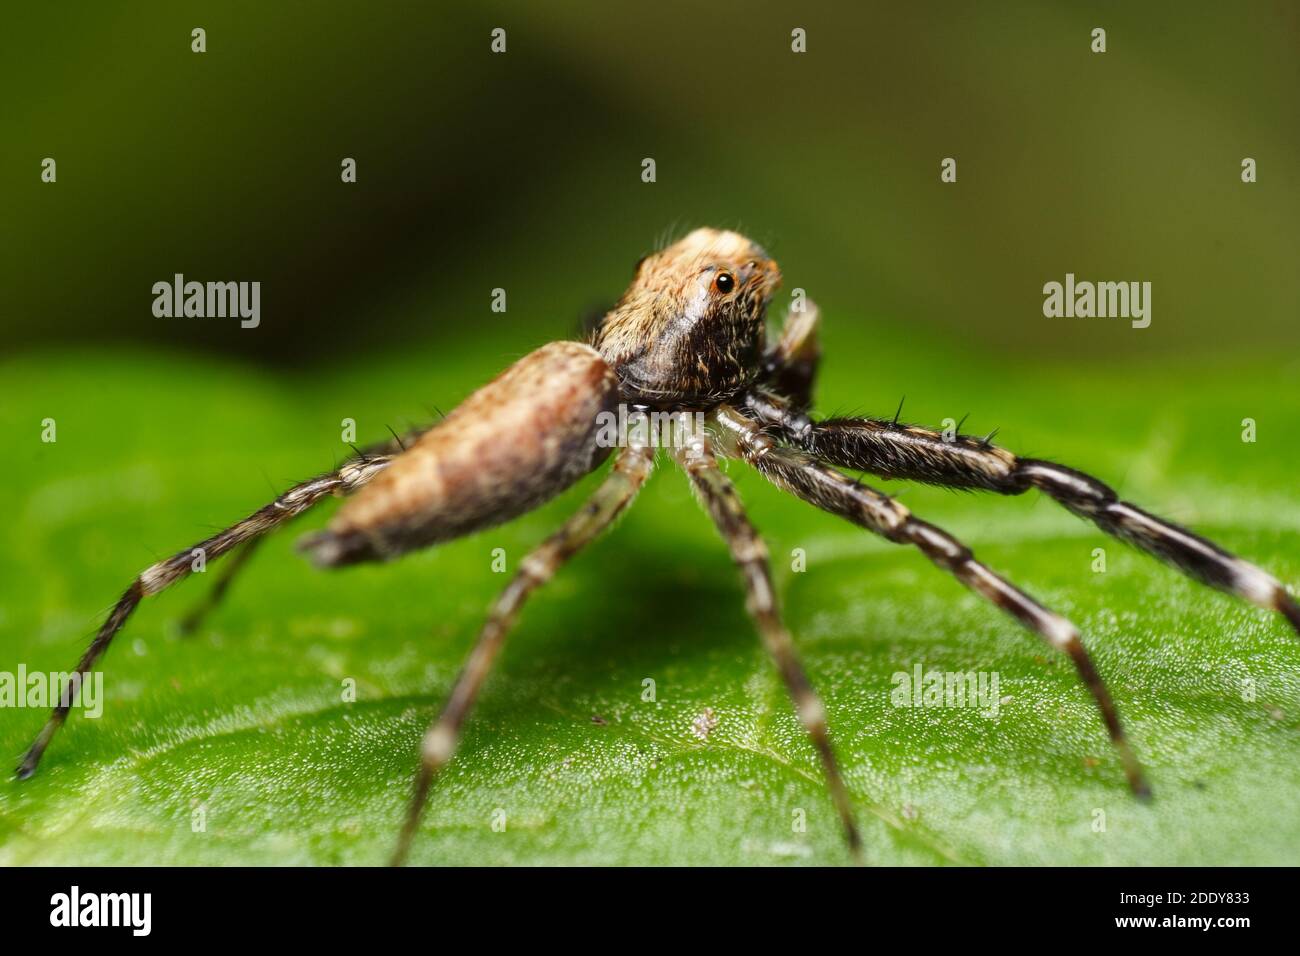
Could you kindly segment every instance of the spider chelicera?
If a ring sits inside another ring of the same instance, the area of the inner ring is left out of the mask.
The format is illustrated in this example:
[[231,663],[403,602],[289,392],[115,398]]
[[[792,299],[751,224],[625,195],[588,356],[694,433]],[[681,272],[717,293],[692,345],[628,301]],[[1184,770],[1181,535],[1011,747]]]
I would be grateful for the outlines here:
[[[1099,528],[1174,565],[1197,580],[1283,614],[1300,633],[1300,607],[1275,578],[1193,533],[1126,503],[1102,482],[1065,466],[1016,456],[982,438],[952,436],[886,419],[846,418],[818,420],[808,415],[819,354],[816,308],[791,313],[776,344],[765,346],[765,311],[782,277],[762,248],[736,232],[700,229],[638,263],[633,281],[617,305],[599,322],[590,343],[553,342],[527,355],[469,397],[437,425],[359,452],[335,471],[295,486],[255,513],[196,546],[210,559],[235,551],[202,611],[213,605],[263,536],[329,496],[351,496],[323,531],[303,539],[302,548],[322,568],[382,560],[510,520],[548,500],[613,456],[612,469],[584,506],[527,557],[494,605],[443,709],[424,736],[415,790],[393,859],[405,860],[434,776],[453,756],[461,727],[524,600],[625,509],[654,468],[656,440],[643,429],[628,429],[613,451],[598,425],[616,408],[705,416],[706,429],[685,429],[673,452],[743,573],[749,610],[823,764],[829,791],[855,855],[861,845],[829,738],[825,709],[810,685],[777,609],[766,551],[716,456],[741,458],[779,488],[896,543],[914,545],[936,564],[1070,657],[1095,701],[1136,795],[1151,792],[1123,733],[1115,706],[1074,626],[983,565],[954,537],[914,516],[893,498],[843,474],[839,468],[951,487],[1017,494],[1035,487]],[[141,600],[189,575],[195,547],[145,569],[115,605],[77,665],[77,675],[88,674]],[[73,683],[17,768],[19,777],[30,777],[72,705]]]

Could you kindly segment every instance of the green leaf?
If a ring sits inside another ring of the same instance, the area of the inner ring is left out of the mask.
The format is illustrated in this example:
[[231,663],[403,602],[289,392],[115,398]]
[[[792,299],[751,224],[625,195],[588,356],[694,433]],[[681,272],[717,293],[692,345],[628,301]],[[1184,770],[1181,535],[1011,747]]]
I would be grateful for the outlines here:
[[[1300,841],[1300,647],[1280,619],[1194,584],[1034,495],[1010,499],[883,483],[914,511],[964,539],[983,560],[1080,625],[1156,790],[1149,806],[1132,799],[1092,704],[1068,662],[921,558],[782,495],[734,462],[728,468],[770,546],[786,617],[826,708],[871,862],[883,864],[1293,864]],[[384,566],[318,573],[293,554],[293,539],[327,519],[330,505],[268,541],[197,636],[179,637],[174,623],[205,591],[220,564],[143,605],[104,660],[106,704],[99,720],[74,714],[32,781],[0,783],[0,863],[167,864],[380,863],[388,856],[408,796],[418,746],[505,575],[491,573],[491,549],[504,548],[511,568],[593,488],[597,475],[521,521]],[[411,860],[417,863],[847,863],[848,859],[815,757],[746,617],[736,571],[680,475],[666,461],[630,514],[530,602],[472,716],[457,758],[437,781]],[[329,468],[345,455],[339,421],[355,417],[362,444],[456,401],[505,362],[500,340],[477,351],[467,347],[294,378],[153,353],[27,355],[0,368],[10,508],[0,555],[0,669],[67,670],[107,609],[138,570],[258,507],[290,482]],[[1026,369],[939,344],[851,335],[844,321],[828,328],[821,408],[890,414],[905,392],[904,418],[933,424],[971,412],[967,431],[1000,430],[999,443],[1091,471],[1150,509],[1189,524],[1292,584],[1300,578],[1294,450],[1300,407],[1293,381],[1265,369],[1155,365]],[[892,674],[923,668],[999,675],[1000,709],[891,707]],[[0,711],[0,748],[16,759],[46,717],[39,708]],[[1244,417],[1258,420],[1258,442],[1240,440]],[[57,442],[39,441],[43,418],[57,420]],[[717,725],[704,739],[692,729],[707,710]],[[1105,548],[1107,571],[1093,573],[1094,548]],[[807,553],[807,571],[791,570],[794,549]],[[343,701],[344,680],[355,680],[357,701]]]

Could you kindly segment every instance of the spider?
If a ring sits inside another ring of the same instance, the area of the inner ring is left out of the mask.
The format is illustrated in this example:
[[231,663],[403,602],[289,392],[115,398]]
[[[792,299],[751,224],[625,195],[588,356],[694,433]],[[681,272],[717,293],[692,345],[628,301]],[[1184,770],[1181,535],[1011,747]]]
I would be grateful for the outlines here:
[[[779,614],[766,552],[717,456],[742,459],[780,489],[895,543],[911,546],[1070,658],[1097,706],[1134,794],[1146,798],[1151,792],[1123,731],[1117,708],[1073,625],[975,559],[969,548],[885,494],[838,470],[1014,495],[1036,487],[1077,515],[1202,582],[1283,614],[1300,633],[1300,607],[1275,578],[1204,539],[1119,499],[1111,488],[1084,473],[1050,462],[1019,457],[983,439],[943,434],[890,419],[853,418],[815,419],[809,412],[820,353],[816,307],[790,312],[775,344],[765,342],[766,310],[782,278],[777,265],[759,246],[736,232],[699,228],[673,244],[640,260],[628,289],[586,342],[551,342],[517,361],[435,425],[359,452],[336,470],[292,487],[270,504],[199,544],[210,560],[234,552],[206,603],[184,622],[191,628],[215,604],[263,536],[330,496],[351,496],[323,531],[305,537],[299,545],[321,568],[384,560],[513,519],[557,495],[612,456],[612,468],[585,504],[526,558],[494,604],[443,708],[423,737],[414,791],[391,862],[402,863],[416,834],[432,781],[453,756],[465,720],[525,600],[627,508],[656,465],[654,434],[627,428],[618,442],[600,441],[597,423],[621,406],[636,412],[703,415],[706,429],[685,430],[672,452],[743,574],[747,608],[819,756],[832,802],[856,859],[862,846],[830,741],[826,712],[807,677]],[[76,666],[80,680],[89,674],[140,601],[190,574],[193,547],[144,570],[114,606]],[[19,778],[30,777],[70,709],[76,685],[70,686],[17,768]]]

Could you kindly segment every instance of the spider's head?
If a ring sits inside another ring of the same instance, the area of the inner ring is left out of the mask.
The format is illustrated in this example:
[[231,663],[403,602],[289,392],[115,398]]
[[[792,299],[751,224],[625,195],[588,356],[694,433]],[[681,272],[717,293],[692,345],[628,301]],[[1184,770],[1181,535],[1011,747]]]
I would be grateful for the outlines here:
[[739,233],[702,228],[639,261],[632,284],[596,330],[593,344],[616,371],[627,398],[651,405],[710,404],[727,399],[749,384],[758,372],[763,354],[766,308],[782,279],[778,267],[761,248]]

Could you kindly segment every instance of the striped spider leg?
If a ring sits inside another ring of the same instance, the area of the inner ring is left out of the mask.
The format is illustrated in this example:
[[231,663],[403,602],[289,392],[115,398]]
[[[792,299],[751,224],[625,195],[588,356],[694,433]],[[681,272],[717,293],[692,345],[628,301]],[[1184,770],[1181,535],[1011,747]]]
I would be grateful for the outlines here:
[[1103,532],[1125,541],[1175,567],[1193,579],[1282,615],[1300,635],[1300,605],[1281,583],[1265,571],[1192,532],[1121,499],[1111,487],[1085,473],[1047,461],[1020,457],[983,439],[956,434],[950,441],[938,432],[892,420],[864,418],[815,419],[807,414],[816,362],[816,310],[812,309],[788,321],[785,333],[767,357],[766,374],[774,383],[793,375],[802,377],[805,387],[801,397],[793,400],[762,386],[752,389],[743,402],[749,414],[792,444],[832,465],[858,470],[884,478],[907,479],[940,486],[1017,495],[1035,487],[1078,516],[1093,522]]
[[[231,561],[236,569],[245,563],[257,541],[330,496],[347,496],[366,484],[390,464],[403,443],[396,439],[357,453],[336,470],[295,485],[268,504],[228,528],[147,568],[128,587],[106,618],[76,666],[74,678],[17,767],[16,774],[20,780],[33,776],[47,747],[65,721],[80,686],[144,597],[157,594],[190,575],[197,551],[209,562],[234,551]],[[212,596],[186,618],[193,621],[212,606],[228,588],[233,573],[229,568],[216,583]]]
[[1086,650],[1074,625],[1045,607],[976,560],[970,549],[942,530],[915,517],[895,499],[850,478],[806,452],[779,444],[766,435],[758,422],[725,403],[714,411],[712,418],[726,453],[743,459],[774,485],[825,511],[844,518],[895,543],[915,545],[929,559],[978,594],[1002,609],[1052,646],[1068,655],[1095,701],[1113,743],[1119,753],[1131,790],[1142,798],[1151,793],[1140,766],[1127,741],[1114,702]]
[[830,741],[825,707],[813,688],[799,660],[793,641],[780,616],[770,573],[766,546],[747,516],[733,485],[720,469],[706,437],[699,434],[690,443],[676,448],[676,460],[689,477],[694,491],[728,546],[734,561],[743,573],[747,595],[746,606],[785,685],[798,717],[819,755],[829,790],[855,860],[861,861],[861,840],[854,822],[848,796]]
[[491,610],[438,718],[430,725],[423,739],[413,796],[390,865],[399,866],[404,863],[419,824],[433,778],[452,759],[465,720],[518,613],[531,592],[548,581],[570,558],[605,531],[630,503],[653,470],[654,451],[645,445],[629,445],[620,452],[611,471],[584,506],[553,534],[523,559],[516,574],[493,604]]
[[[266,537],[265,532],[254,535],[235,547],[221,568],[221,572],[205,596],[184,615],[179,623],[181,634],[192,635],[204,620],[219,606],[227,594],[233,581],[245,568]],[[351,472],[351,480],[332,493],[336,496],[344,496],[356,490],[410,444],[414,443],[428,428],[412,429],[404,436],[393,435],[393,439],[357,449],[348,464],[369,464],[376,467]]]

